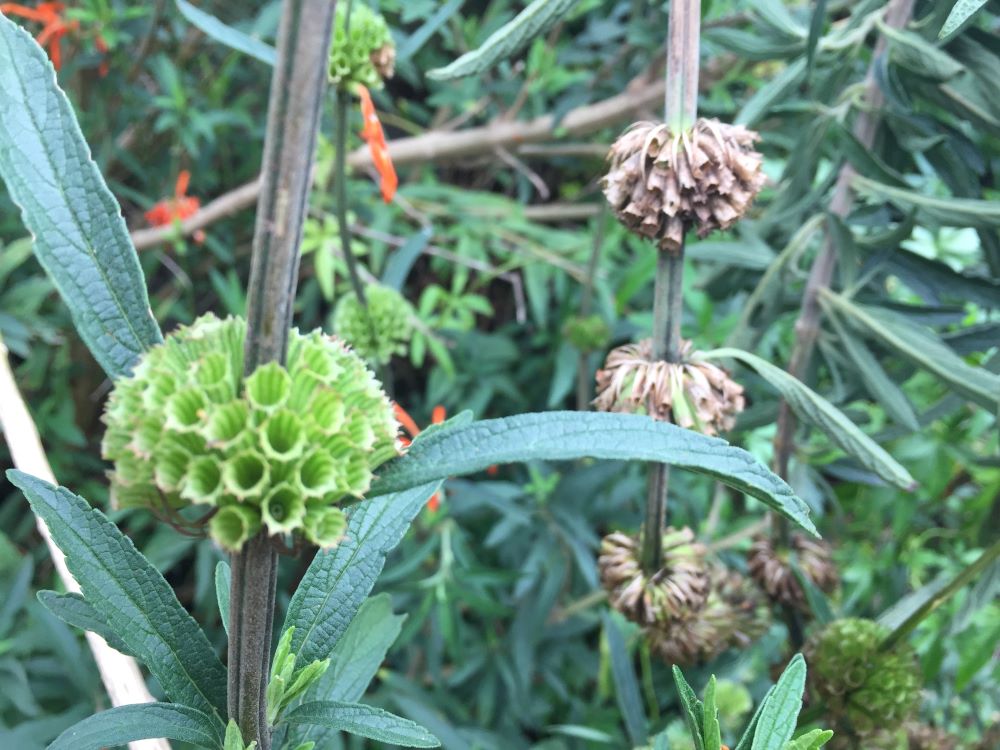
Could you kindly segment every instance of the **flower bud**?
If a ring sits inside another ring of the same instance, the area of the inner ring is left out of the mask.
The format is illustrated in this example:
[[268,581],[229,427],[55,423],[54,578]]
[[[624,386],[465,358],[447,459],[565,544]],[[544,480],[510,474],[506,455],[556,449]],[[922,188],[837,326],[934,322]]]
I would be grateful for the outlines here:
[[333,318],[333,328],[336,334],[366,360],[379,365],[388,363],[392,356],[406,354],[413,331],[414,310],[408,301],[395,290],[385,286],[372,284],[365,289],[367,311],[354,294],[347,294],[339,300]]

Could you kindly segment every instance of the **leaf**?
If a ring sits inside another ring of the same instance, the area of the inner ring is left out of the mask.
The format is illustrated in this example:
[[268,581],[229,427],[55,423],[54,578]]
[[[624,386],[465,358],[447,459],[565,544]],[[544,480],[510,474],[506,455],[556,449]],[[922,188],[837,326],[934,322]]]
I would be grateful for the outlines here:
[[408,60],[422,48],[426,43],[463,5],[464,0],[450,0],[439,8],[435,12],[430,18],[400,44],[397,49],[396,58],[398,64]]
[[745,103],[734,119],[734,123],[752,127],[770,111],[771,107],[784,98],[787,93],[796,91],[805,78],[806,72],[806,59],[800,58],[789,65],[770,81],[759,88]]
[[213,716],[221,731],[222,717],[226,715],[226,671],[201,629],[179,603],[171,587],[104,514],[73,493],[16,470],[8,470],[7,478],[25,494],[35,513],[46,522],[56,543],[66,555],[68,568],[80,585],[85,599],[156,678],[169,698]]
[[783,750],[785,744],[793,735],[801,706],[806,676],[806,663],[801,654],[796,654],[784,671],[767,699],[759,717],[751,748],[755,750]]
[[816,0],[811,16],[807,42],[807,75],[811,74],[814,65],[817,46],[825,24],[827,0]]
[[901,315],[885,309],[860,305],[827,290],[822,293],[820,300],[824,307],[832,308],[850,322],[852,326],[870,338],[875,338],[883,345],[899,354],[909,361],[935,375],[962,396],[992,410],[996,410],[1000,393],[1000,377],[984,369],[969,365],[937,337],[924,328],[911,322]]
[[615,687],[615,696],[624,721],[627,734],[632,746],[638,747],[644,744],[647,734],[647,719],[643,708],[638,681],[625,642],[620,626],[608,612],[601,615],[608,644],[612,676]]
[[221,621],[228,636],[229,630],[231,571],[230,566],[224,561],[219,561],[216,567],[214,579],[217,599]]
[[382,494],[445,478],[485,470],[490,465],[539,460],[572,460],[586,457],[619,460],[637,460],[662,462],[711,476],[728,485],[757,498],[811,533],[816,534],[806,504],[793,493],[786,483],[768,470],[746,451],[729,445],[723,440],[650,419],[642,415],[553,411],[480,421],[423,434],[410,448],[407,455],[385,465],[372,487],[372,493]]
[[721,729],[718,708],[716,704],[716,677],[712,674],[705,689],[703,713],[703,739],[706,750],[721,750]]
[[938,38],[944,41],[948,41],[953,37],[966,25],[971,22],[974,16],[989,0],[957,0],[941,29]]
[[76,328],[100,365],[113,378],[129,373],[138,355],[163,339],[151,312],[142,271],[117,203],[95,165],[68,100],[56,84],[54,71],[44,52],[25,31],[0,14],[0,160],[0,176],[6,182],[12,201],[21,208],[23,221],[33,235],[36,255],[70,310]]
[[277,53],[274,47],[229,26],[210,14],[205,12],[183,0],[175,0],[175,4],[183,16],[193,25],[214,40],[234,50],[245,54],[273,67],[277,60]]
[[738,743],[733,750],[750,750],[750,746],[753,740],[757,725],[763,710],[774,691],[774,686],[771,686],[759,704]]
[[535,0],[513,19],[495,32],[478,48],[463,55],[445,67],[431,70],[426,74],[430,79],[447,80],[483,73],[502,61],[513,56],[525,47],[534,39],[548,30],[575,5],[576,0]]
[[95,633],[103,638],[113,648],[126,655],[133,655],[124,642],[111,630],[104,619],[81,595],[74,593],[60,594],[54,591],[42,590],[37,593],[38,599],[51,613],[70,626]]
[[754,355],[739,349],[723,348],[700,353],[699,358],[708,360],[726,358],[737,359],[753,369],[778,390],[799,418],[812,424],[820,429],[839,447],[866,467],[887,481],[903,489],[912,490],[918,485],[908,471],[828,401],[785,371]]
[[392,253],[382,274],[381,283],[397,291],[402,291],[407,277],[414,264],[429,243],[432,236],[432,228],[424,227],[421,231],[413,235],[400,247]]
[[833,737],[834,732],[830,730],[824,730],[816,728],[797,738],[786,743],[783,750],[817,750],[827,743]]
[[413,519],[439,487],[440,482],[434,481],[402,492],[373,497],[356,506],[349,518],[347,538],[331,551],[317,553],[290,602],[282,632],[292,626],[296,627],[291,649],[304,664],[330,656],[368,595],[384,565],[386,555],[402,540]]
[[934,220],[946,226],[959,227],[971,227],[988,229],[1000,227],[1000,202],[995,201],[963,198],[927,196],[913,191],[887,185],[856,174],[851,183],[860,193],[887,201],[903,211],[918,210],[926,217]]
[[940,82],[953,78],[966,70],[963,65],[948,54],[926,41],[917,34],[905,30],[893,28],[882,20],[876,20],[881,33],[889,40],[890,55],[893,62],[918,75],[936,82]]
[[684,719],[695,746],[695,750],[706,750],[703,736],[704,712],[704,707],[684,677],[679,667],[672,665],[672,673],[684,713]]
[[200,711],[184,705],[169,703],[142,703],[124,705],[100,712],[83,720],[66,730],[49,746],[47,750],[100,750],[105,747],[122,745],[135,740],[163,738],[192,744],[214,750],[222,745],[223,735],[218,722]]
[[290,724],[301,724],[316,725],[350,733],[380,742],[407,747],[427,748],[440,746],[440,742],[422,726],[382,709],[362,704],[331,701],[312,701],[301,705],[286,714],[284,718]]

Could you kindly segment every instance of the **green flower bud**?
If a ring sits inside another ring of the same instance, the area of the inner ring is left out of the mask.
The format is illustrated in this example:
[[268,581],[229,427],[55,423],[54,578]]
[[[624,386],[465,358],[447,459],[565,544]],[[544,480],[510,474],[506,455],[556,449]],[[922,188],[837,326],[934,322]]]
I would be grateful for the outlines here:
[[146,352],[134,368],[133,376],[116,382],[103,415],[108,429],[101,446],[104,456],[114,464],[110,485],[116,507],[146,507],[155,511],[200,504],[218,507],[208,526],[209,534],[224,548],[236,551],[264,525],[271,534],[297,534],[324,546],[333,546],[344,534],[345,518],[336,505],[347,496],[361,497],[369,489],[375,468],[400,452],[391,405],[362,359],[336,340],[316,332],[306,335],[290,331],[287,366],[269,362],[243,380],[244,321],[205,316]]
[[369,88],[382,88],[383,79],[392,77],[395,58],[395,50],[389,29],[382,16],[361,3],[352,4],[348,28],[344,28],[347,23],[347,3],[339,3],[336,8],[332,46],[329,65],[330,83],[342,90],[349,90],[359,82]]
[[387,364],[393,355],[402,355],[407,352],[413,329],[414,310],[407,300],[393,289],[379,285],[369,285],[365,291],[367,310],[361,304],[356,295],[348,294],[339,300],[333,318],[333,328],[336,334],[347,343],[362,357],[377,364]]
[[568,319],[563,326],[563,334],[570,344],[584,352],[588,352],[603,349],[611,338],[611,329],[600,315],[593,314],[586,317],[575,316]]

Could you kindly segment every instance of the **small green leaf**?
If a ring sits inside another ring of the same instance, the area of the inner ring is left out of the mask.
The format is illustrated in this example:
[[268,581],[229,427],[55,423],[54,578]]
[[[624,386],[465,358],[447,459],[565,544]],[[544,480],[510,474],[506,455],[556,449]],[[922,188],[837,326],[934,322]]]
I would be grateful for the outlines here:
[[241,32],[227,25],[215,17],[183,0],[175,0],[177,8],[188,21],[212,39],[232,49],[245,54],[273,67],[276,63],[277,55],[275,48],[255,38]]
[[213,716],[221,733],[226,712],[226,671],[203,632],[179,603],[173,590],[160,574],[104,514],[73,493],[16,470],[8,470],[7,478],[25,494],[36,514],[45,521],[56,543],[65,554],[70,571],[79,583],[86,601],[105,619],[109,626],[156,678],[169,698]]
[[985,6],[988,0],[957,0],[939,33],[939,39],[947,41],[957,34],[963,27],[970,23],[973,17],[981,8]]
[[104,370],[113,378],[128,374],[139,354],[163,339],[150,310],[143,273],[117,203],[97,169],[66,96],[57,86],[54,69],[43,51],[25,31],[0,14],[0,160],[0,177],[6,182],[12,199],[21,209],[23,221],[34,237],[35,253],[70,310],[78,332]]
[[739,741],[733,750],[749,750],[762,712],[767,702],[774,691],[774,686],[771,686],[759,704]]
[[215,582],[216,594],[221,621],[228,636],[229,629],[231,571],[230,566],[224,561],[219,561],[216,567],[214,580]]
[[704,695],[703,739],[705,750],[721,750],[721,732],[716,701],[716,677],[712,674],[706,687]]
[[120,706],[92,715],[69,728],[48,746],[48,750],[100,750],[105,747],[124,745],[131,741],[162,738],[184,742],[215,750],[222,745],[223,735],[218,721],[193,708],[184,705],[169,703],[140,703]]
[[888,38],[891,61],[918,75],[936,82],[945,81],[958,75],[965,70],[964,66],[945,52],[926,41],[917,34],[904,30],[893,28],[883,21],[877,21],[881,33]]
[[918,210],[923,215],[946,226],[994,229],[1000,226],[1000,202],[980,199],[927,196],[917,192],[883,184],[859,175],[855,175],[852,183],[858,192],[891,203],[902,211]]
[[286,714],[284,718],[290,724],[302,724],[322,726],[374,740],[379,742],[407,747],[427,748],[440,746],[440,742],[424,728],[414,722],[395,715],[382,709],[362,704],[327,701],[315,701],[302,704]]
[[783,100],[789,93],[796,92],[806,77],[806,62],[805,58],[800,58],[786,67],[771,80],[762,86],[746,101],[733,121],[751,128],[770,111],[771,107]]
[[111,647],[126,655],[132,655],[131,651],[123,641],[112,631],[102,616],[80,595],[75,593],[59,594],[55,591],[44,590],[37,592],[37,598],[49,611],[68,625],[87,631],[93,632],[105,639]]
[[787,743],[782,750],[818,750],[830,740],[833,736],[834,732],[830,730],[817,729],[812,730],[801,736]]
[[835,444],[866,467],[887,481],[903,489],[912,490],[917,484],[908,471],[828,401],[785,371],[756,356],[745,351],[731,348],[722,348],[698,354],[701,359],[714,359],[729,358],[736,359],[751,367],[781,393],[789,405],[802,420],[810,423],[822,430]]
[[373,493],[393,492],[427,482],[484,470],[491,465],[538,460],[572,460],[586,457],[619,460],[637,460],[662,462],[708,475],[758,499],[811,533],[816,534],[805,503],[792,492],[785,482],[769,471],[750,454],[721,440],[639,415],[553,411],[482,421],[437,431],[415,442],[406,455],[385,465],[371,488]]
[[534,39],[548,30],[573,7],[577,0],[535,0],[512,20],[494,33],[478,48],[463,55],[445,67],[431,70],[426,74],[430,79],[445,80],[484,73],[503,60],[511,57],[525,47]]
[[806,663],[801,654],[797,654],[791,661],[782,674],[761,711],[753,741],[751,746],[752,750],[783,750],[785,744],[792,736],[795,730],[804,692],[806,675]]
[[643,708],[638,681],[620,627],[610,614],[602,613],[602,619],[608,643],[612,676],[615,686],[615,696],[623,716],[627,733],[632,745],[636,747],[643,745],[648,733],[647,719]]
[[672,665],[672,673],[684,713],[684,719],[695,745],[695,750],[705,750],[705,745],[703,733],[704,719],[704,706],[684,677],[679,667]]

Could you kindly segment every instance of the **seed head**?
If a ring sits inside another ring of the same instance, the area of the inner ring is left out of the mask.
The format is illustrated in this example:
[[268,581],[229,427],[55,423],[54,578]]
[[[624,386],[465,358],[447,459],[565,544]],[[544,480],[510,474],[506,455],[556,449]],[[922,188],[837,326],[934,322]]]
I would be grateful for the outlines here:
[[343,91],[351,91],[358,82],[370,89],[382,89],[384,79],[391,78],[394,72],[395,48],[388,26],[382,16],[362,3],[354,3],[351,8],[349,28],[346,28],[348,3],[338,3],[336,8],[329,65],[329,79],[332,85]]
[[786,552],[776,550],[770,539],[762,536],[755,539],[748,554],[747,562],[750,575],[773,602],[791,606],[808,613],[809,607],[805,593],[790,564],[789,555],[794,554],[798,567],[806,577],[824,593],[832,593],[839,585],[839,575],[832,558],[830,545],[824,541],[794,534],[790,540],[791,550]]
[[367,312],[354,293],[346,295],[338,302],[333,319],[333,328],[337,335],[348,344],[361,356],[373,364],[382,365],[388,363],[393,355],[401,355],[407,352],[412,335],[415,313],[409,302],[400,294],[392,288],[372,283],[365,290]]

